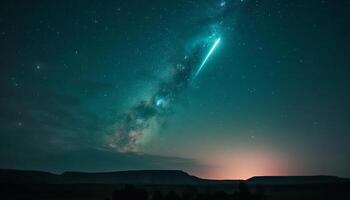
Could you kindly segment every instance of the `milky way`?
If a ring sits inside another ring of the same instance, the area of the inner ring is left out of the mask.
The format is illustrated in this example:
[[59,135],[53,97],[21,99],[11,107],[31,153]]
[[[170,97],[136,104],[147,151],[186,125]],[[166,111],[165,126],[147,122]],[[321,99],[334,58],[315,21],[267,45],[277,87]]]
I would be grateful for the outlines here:
[[[209,44],[208,41],[202,42],[196,45],[195,47],[189,55],[184,57],[181,62],[174,64],[171,70],[171,75],[164,81],[160,82],[155,93],[149,98],[145,98],[126,112],[117,123],[116,129],[113,134],[108,136],[107,140],[109,147],[121,152],[138,151],[139,146],[147,142],[151,136],[161,128],[167,118],[173,111],[173,106],[183,91],[189,86],[191,82],[199,73],[210,55],[218,44],[219,39],[216,39],[214,45]],[[202,60],[203,54],[210,45],[211,49],[203,61]]]
[[223,21],[228,12],[235,10],[239,5],[239,1],[233,1],[227,6],[225,1],[221,1],[218,8],[209,18],[205,17],[197,22],[207,28],[207,34],[200,33],[200,38],[186,56],[180,62],[174,63],[171,70],[171,74],[166,80],[159,83],[155,93],[151,97],[145,98],[135,105],[130,108],[115,124],[112,133],[107,135],[107,145],[111,148],[120,152],[139,151],[139,147],[146,143],[161,128],[168,117],[174,110],[174,105],[181,94],[199,74],[209,58],[219,44],[221,39],[219,36]]

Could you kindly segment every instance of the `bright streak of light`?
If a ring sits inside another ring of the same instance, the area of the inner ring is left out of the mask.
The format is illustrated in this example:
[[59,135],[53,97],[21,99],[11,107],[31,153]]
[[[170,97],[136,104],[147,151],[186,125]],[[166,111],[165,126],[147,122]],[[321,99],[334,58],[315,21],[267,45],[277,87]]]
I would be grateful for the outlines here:
[[220,42],[221,38],[218,38],[213,45],[207,55],[203,61],[195,74],[193,79],[195,79],[198,75],[207,61],[210,56],[213,52]]

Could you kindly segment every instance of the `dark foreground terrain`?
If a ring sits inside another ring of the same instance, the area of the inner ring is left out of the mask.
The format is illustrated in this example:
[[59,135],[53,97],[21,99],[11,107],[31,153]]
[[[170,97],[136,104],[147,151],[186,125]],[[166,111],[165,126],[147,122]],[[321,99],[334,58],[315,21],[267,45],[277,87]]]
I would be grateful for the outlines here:
[[147,171],[137,171],[98,173],[69,172],[58,175],[45,172],[31,171],[5,170],[0,170],[0,199],[58,199],[79,199],[122,200],[126,199],[151,200],[234,200],[293,199],[350,199],[350,180],[331,176],[309,176],[287,177],[254,177],[244,181],[236,180],[222,181],[201,179],[187,174],[181,171],[161,171],[157,170]]

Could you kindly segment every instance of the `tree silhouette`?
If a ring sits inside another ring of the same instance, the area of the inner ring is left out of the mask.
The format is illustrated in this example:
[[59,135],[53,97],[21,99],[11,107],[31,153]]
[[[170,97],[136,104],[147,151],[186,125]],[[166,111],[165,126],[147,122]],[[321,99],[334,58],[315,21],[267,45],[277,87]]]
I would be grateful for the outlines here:
[[161,192],[157,190],[157,191],[154,192],[152,196],[152,200],[164,200],[164,198]]
[[175,192],[173,191],[169,191],[171,192],[168,192],[165,198],[165,200],[180,200],[180,199],[179,195]]
[[256,185],[256,190],[255,199],[258,200],[265,200],[267,199],[265,193],[264,188],[261,184],[257,184],[259,185]]
[[140,189],[135,189],[133,185],[125,185],[125,187],[123,189],[114,191],[112,196],[112,200],[126,200],[131,199],[144,200],[148,200],[148,194],[146,190]]
[[238,186],[238,192],[234,194],[234,198],[238,199],[239,200],[248,200],[252,199],[252,195],[251,194],[248,186],[245,182],[241,181]]

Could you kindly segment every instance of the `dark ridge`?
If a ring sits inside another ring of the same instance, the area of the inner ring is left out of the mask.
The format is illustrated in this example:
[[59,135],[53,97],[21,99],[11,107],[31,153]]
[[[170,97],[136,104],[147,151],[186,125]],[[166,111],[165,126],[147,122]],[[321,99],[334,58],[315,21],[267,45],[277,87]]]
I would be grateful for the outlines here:
[[204,180],[194,176],[189,175],[185,172],[178,170],[137,170],[133,171],[129,171],[107,172],[98,172],[94,173],[84,172],[64,172],[61,176],[65,178],[66,180],[70,180],[74,182],[91,183],[115,183],[146,184],[195,184],[203,182]]
[[[55,174],[47,172],[39,171],[13,170],[5,169],[0,169],[0,184],[141,184],[161,184],[165,185],[178,184],[185,184],[189,185],[193,184],[237,184],[240,180],[218,180],[202,179],[179,170],[143,170],[127,171],[105,172],[78,172],[70,171],[59,174]],[[337,183],[345,182],[350,183],[350,179],[341,178],[334,176],[260,176],[258,177],[253,177],[245,181],[247,184],[314,184]]]
[[94,173],[86,172],[65,172],[61,174],[55,174],[47,172],[37,171],[14,170],[0,169],[0,183],[9,184],[76,184],[80,183],[93,184],[205,184],[212,183],[212,180],[201,179],[179,170],[143,170],[127,171],[105,172],[98,172]]
[[40,171],[17,170],[9,169],[0,169],[0,183],[7,183],[11,184],[22,183],[24,184],[29,183],[36,183],[34,184],[41,183],[48,184],[55,183],[59,183],[59,175],[48,172]]
[[350,180],[350,179],[342,178],[335,176],[315,175],[317,176],[257,176],[246,180],[248,183],[253,184],[317,184],[334,183],[349,182]]

